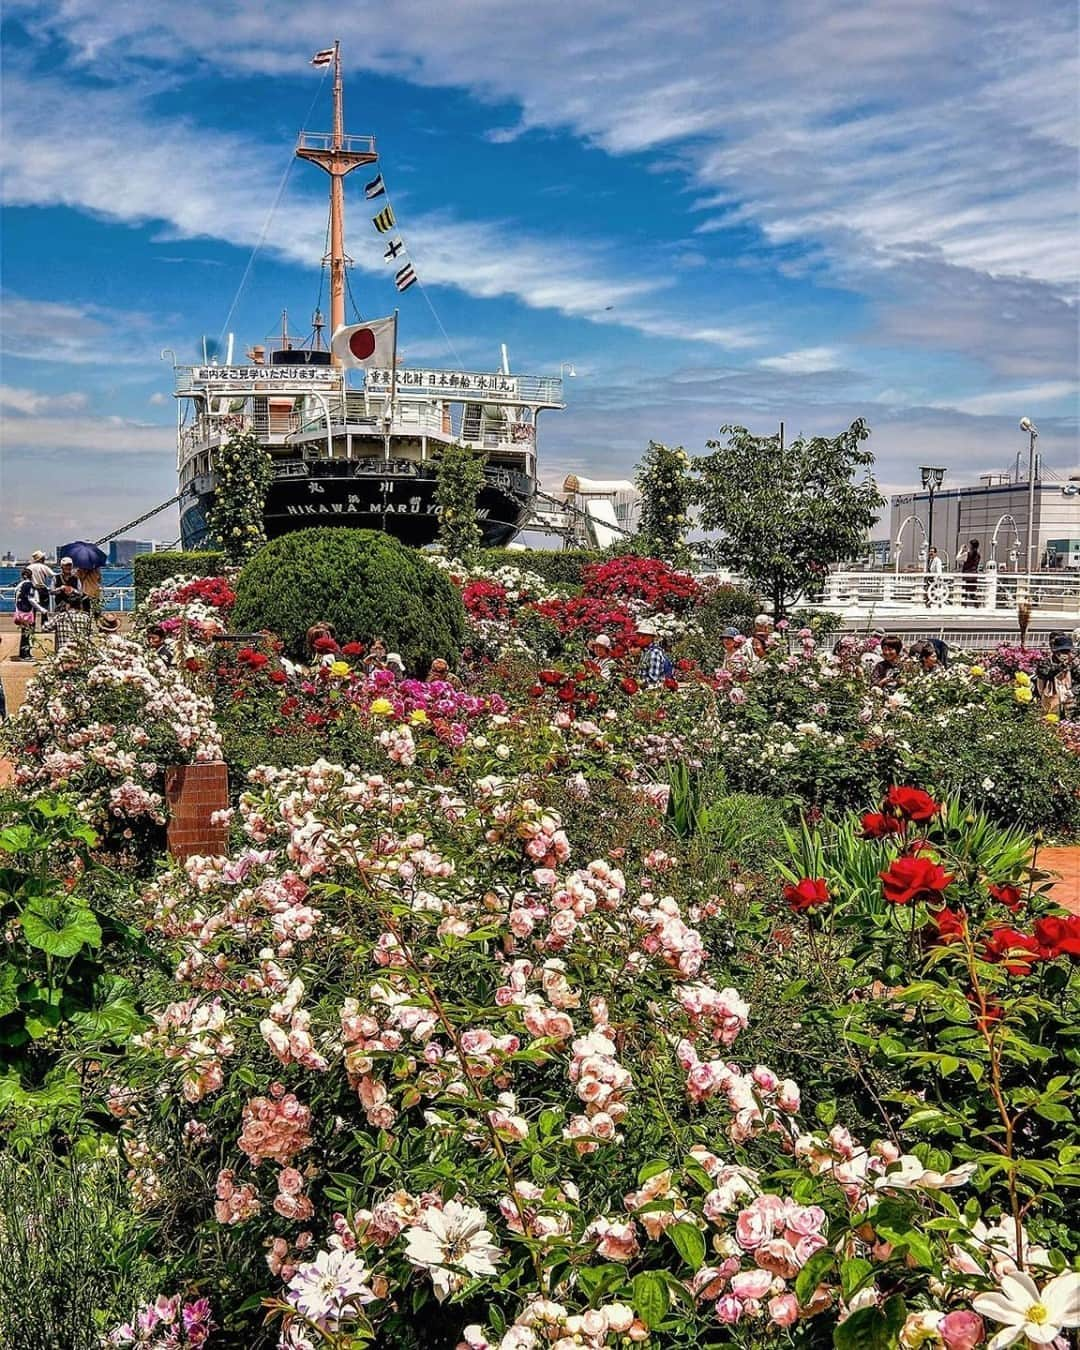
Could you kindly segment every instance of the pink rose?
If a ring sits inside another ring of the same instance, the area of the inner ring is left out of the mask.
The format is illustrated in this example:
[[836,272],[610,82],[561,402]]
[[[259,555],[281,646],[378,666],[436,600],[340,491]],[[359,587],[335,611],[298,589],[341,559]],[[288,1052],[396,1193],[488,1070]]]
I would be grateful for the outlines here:
[[983,1321],[977,1313],[967,1310],[957,1310],[947,1314],[939,1324],[937,1330],[944,1342],[946,1350],[971,1350],[982,1343],[985,1337],[985,1329]]
[[791,1326],[798,1320],[799,1310],[797,1299],[793,1294],[785,1293],[772,1298],[768,1304],[768,1310],[771,1321],[776,1325],[783,1327]]
[[718,1318],[722,1323],[729,1324],[737,1323],[742,1315],[742,1303],[734,1296],[726,1294],[716,1303],[716,1313]]
[[772,1223],[759,1209],[751,1208],[740,1211],[736,1221],[735,1236],[738,1243],[744,1250],[752,1251],[772,1236]]
[[740,1272],[734,1275],[730,1282],[730,1292],[736,1297],[743,1301],[762,1298],[771,1288],[773,1280],[772,1274],[766,1270],[750,1270]]
[[763,1271],[788,1279],[796,1275],[801,1266],[794,1248],[791,1243],[783,1239],[774,1239],[764,1243],[755,1250],[754,1257],[757,1264]]

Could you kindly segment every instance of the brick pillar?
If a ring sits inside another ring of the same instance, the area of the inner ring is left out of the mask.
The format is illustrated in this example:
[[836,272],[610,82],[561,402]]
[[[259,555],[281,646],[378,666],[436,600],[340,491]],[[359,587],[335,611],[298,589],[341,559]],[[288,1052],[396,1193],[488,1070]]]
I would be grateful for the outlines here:
[[167,829],[167,846],[173,857],[182,860],[193,855],[220,855],[226,853],[226,826],[211,824],[212,813],[228,808],[228,774],[226,763],[215,762],[169,767],[165,775],[165,787],[169,818]]

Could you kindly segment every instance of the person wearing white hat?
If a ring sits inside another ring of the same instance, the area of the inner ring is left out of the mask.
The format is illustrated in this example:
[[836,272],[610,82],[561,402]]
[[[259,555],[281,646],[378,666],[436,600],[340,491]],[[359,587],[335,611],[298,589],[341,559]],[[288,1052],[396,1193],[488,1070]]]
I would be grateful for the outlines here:
[[393,672],[396,678],[400,678],[404,676],[404,664],[401,655],[395,652],[389,652],[385,658],[385,668]]
[[53,591],[54,597],[59,598],[62,593],[66,597],[70,597],[73,593],[81,596],[83,589],[82,582],[74,569],[73,560],[69,557],[63,557],[60,561],[60,574],[55,580]]
[[614,663],[611,656],[612,646],[611,639],[605,634],[601,633],[594,636],[588,643],[588,649],[592,662],[597,668],[602,679],[609,680]]
[[640,673],[643,682],[650,685],[657,685],[674,674],[674,667],[658,636],[657,627],[650,621],[639,622],[637,629],[639,636],[651,639],[649,644],[642,653]]
[[760,613],[755,617],[754,624],[753,635],[759,636],[767,640],[771,636],[774,626],[772,617],[765,613]]
[[42,607],[47,618],[50,602],[50,594],[56,574],[48,565],[45,560],[46,556],[42,550],[35,550],[32,554],[28,565],[38,604]]

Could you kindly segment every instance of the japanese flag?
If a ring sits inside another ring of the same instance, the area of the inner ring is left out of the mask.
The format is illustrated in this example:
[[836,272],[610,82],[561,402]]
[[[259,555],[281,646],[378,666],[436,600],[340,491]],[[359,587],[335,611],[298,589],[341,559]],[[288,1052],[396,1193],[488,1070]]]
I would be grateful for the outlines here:
[[335,332],[332,341],[332,354],[347,368],[374,368],[391,366],[393,360],[396,321],[394,315],[351,326],[343,326]]

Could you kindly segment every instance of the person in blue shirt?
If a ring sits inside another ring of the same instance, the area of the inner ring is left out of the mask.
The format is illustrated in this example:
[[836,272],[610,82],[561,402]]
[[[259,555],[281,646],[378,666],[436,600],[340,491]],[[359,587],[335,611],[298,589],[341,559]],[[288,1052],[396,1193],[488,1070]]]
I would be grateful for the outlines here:
[[650,644],[642,652],[640,676],[643,683],[655,685],[674,675],[674,666],[657,634],[655,625],[648,621],[638,624],[638,636],[650,638]]

